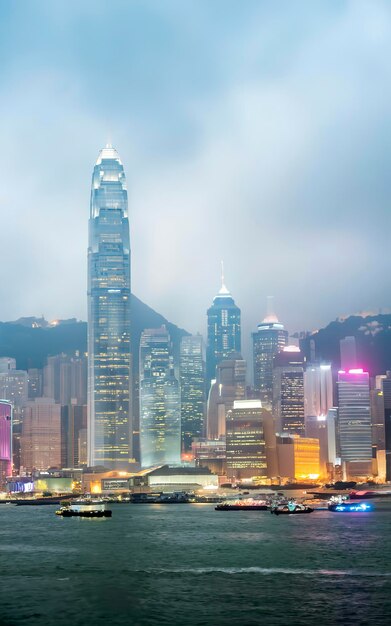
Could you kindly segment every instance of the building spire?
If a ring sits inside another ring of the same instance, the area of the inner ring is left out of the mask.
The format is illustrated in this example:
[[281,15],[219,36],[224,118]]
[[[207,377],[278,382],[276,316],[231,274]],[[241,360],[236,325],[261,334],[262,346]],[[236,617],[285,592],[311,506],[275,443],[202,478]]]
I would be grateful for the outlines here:
[[221,264],[221,287],[219,293],[219,295],[230,295],[230,293],[226,286],[225,287],[224,270],[224,263],[222,259]]
[[263,322],[272,323],[277,323],[278,319],[275,313],[274,312],[274,296],[267,296],[266,316],[263,321]]

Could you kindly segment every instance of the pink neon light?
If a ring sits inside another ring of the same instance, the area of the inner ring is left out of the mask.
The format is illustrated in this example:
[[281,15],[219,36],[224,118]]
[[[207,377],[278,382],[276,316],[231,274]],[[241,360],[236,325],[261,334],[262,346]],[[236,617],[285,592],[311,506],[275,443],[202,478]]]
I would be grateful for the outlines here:
[[339,370],[338,373],[341,374],[345,374],[346,373],[345,370]]
[[349,374],[363,374],[364,372],[365,371],[361,368],[356,368],[354,369],[349,369]]

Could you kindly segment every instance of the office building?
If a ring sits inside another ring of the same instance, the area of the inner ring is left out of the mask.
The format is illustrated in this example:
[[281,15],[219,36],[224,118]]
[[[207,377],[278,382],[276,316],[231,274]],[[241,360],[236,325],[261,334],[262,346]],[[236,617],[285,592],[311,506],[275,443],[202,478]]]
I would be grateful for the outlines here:
[[199,334],[194,336],[186,336],[182,338],[180,346],[180,377],[181,399],[181,417],[182,449],[184,453],[190,453],[193,439],[202,437],[203,433],[205,408],[205,366],[203,358],[203,351],[202,338]]
[[47,357],[47,363],[43,371],[43,379],[44,397],[54,398],[55,402],[59,403],[64,406],[69,404],[72,400],[76,400],[77,404],[87,404],[87,360],[86,356],[77,354],[71,356],[64,354]]
[[[377,410],[372,417],[372,424],[374,440],[379,452],[384,446],[384,462],[380,462],[381,467],[379,473],[382,476],[385,472],[385,479],[391,482],[391,372],[387,371],[386,375],[376,377]],[[383,454],[378,455],[382,458]]]
[[267,478],[266,445],[263,424],[264,414],[270,414],[262,407],[262,403],[258,400],[238,400],[233,402],[233,407],[227,412],[226,421],[226,441],[227,475],[229,479],[258,478]]
[[357,368],[357,351],[356,340],[354,336],[348,336],[340,340],[340,354],[341,370],[346,370]]
[[69,404],[61,407],[62,450],[62,459],[61,466],[64,468],[77,468],[86,463],[86,459],[81,454],[82,458],[80,461],[80,452],[83,448],[85,435],[87,427],[87,405],[77,405],[75,400]]
[[273,363],[275,355],[282,351],[287,344],[288,338],[288,333],[273,311],[272,297],[268,297],[267,314],[262,323],[259,324],[256,331],[252,333],[253,359],[253,372],[254,388],[261,400],[264,407],[270,408],[272,404],[273,394]]
[[279,353],[274,357],[273,377],[273,412],[276,422],[276,432],[301,435],[305,434],[304,403],[304,358],[299,348],[292,346],[286,346],[283,351]]
[[143,331],[140,341],[140,370],[139,374],[140,386],[140,448],[141,464],[143,468],[165,464],[179,464],[181,459],[181,404],[179,383],[175,375],[171,341],[168,332],[164,326],[159,329],[147,329]]
[[207,468],[212,472],[220,476],[226,476],[226,444],[225,437],[220,438],[215,440],[201,439],[193,441],[192,446],[192,454],[196,467],[202,467]]
[[233,406],[234,400],[241,400],[245,399],[246,387],[246,362],[239,353],[233,353],[231,358],[223,361],[218,364],[216,373],[217,377],[212,383],[208,397],[206,435],[209,440],[214,440],[226,435],[226,417],[227,413]]
[[299,481],[314,481],[318,479],[320,475],[320,451],[319,440],[315,438],[302,437],[295,435],[279,435],[277,438],[277,450],[279,473],[280,478],[290,481],[292,480]]
[[0,400],[0,491],[5,490],[6,484],[6,478],[12,475],[12,406],[10,402]]
[[26,371],[22,370],[10,369],[10,370],[0,374],[0,398],[8,400],[12,404],[15,409],[21,409],[26,404],[28,397],[28,376]]
[[372,439],[370,405],[369,374],[359,368],[354,368],[347,371],[340,370],[338,374],[338,421],[339,453],[344,469],[345,478],[366,477],[372,474]]
[[88,263],[88,466],[101,465],[110,469],[126,469],[132,460],[131,385],[131,345],[130,340],[131,326],[130,303],[130,247],[127,192],[124,169],[117,151],[108,145],[100,152],[93,171],[90,209]]
[[211,380],[216,378],[216,367],[222,360],[227,359],[234,353],[241,353],[241,313],[239,308],[235,303],[233,297],[224,284],[224,276],[222,276],[222,285],[220,290],[213,300],[213,305],[207,310],[207,343],[206,362],[207,384],[207,393],[209,391]]
[[11,370],[15,370],[16,368],[16,360],[15,358],[4,356],[6,357],[0,357],[0,374],[8,373]]
[[38,397],[43,397],[43,370],[36,368],[31,368],[27,370],[28,378],[28,399],[32,400]]
[[25,409],[22,427],[21,446],[21,465],[25,471],[30,472],[34,470],[46,470],[49,468],[61,468],[62,461],[61,448],[61,406],[55,403],[53,399],[45,398],[37,398],[33,401],[28,403]]
[[311,363],[306,366],[304,373],[304,405],[305,417],[322,416],[326,416],[328,411],[333,405],[333,381],[331,364],[317,364]]

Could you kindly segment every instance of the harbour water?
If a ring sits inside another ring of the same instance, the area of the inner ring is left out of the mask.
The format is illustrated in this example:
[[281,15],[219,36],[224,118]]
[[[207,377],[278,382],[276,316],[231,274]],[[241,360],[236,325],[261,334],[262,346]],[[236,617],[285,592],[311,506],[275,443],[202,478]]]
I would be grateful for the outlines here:
[[240,625],[305,625],[309,624],[380,625],[391,623],[391,505],[381,503],[373,513],[339,515],[322,510],[306,516],[274,516],[262,511],[217,512],[210,504],[146,505],[114,504],[112,519],[64,519],[55,515],[55,506],[21,507],[0,504],[0,626],[32,625],[89,626],[94,624],[141,626],[168,625],[173,626]]

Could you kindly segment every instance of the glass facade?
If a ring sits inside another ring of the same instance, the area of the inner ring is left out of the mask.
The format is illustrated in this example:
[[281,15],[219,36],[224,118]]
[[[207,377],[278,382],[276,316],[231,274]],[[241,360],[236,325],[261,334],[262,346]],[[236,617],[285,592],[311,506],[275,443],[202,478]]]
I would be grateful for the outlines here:
[[12,404],[6,401],[0,400],[0,490],[4,490],[6,483],[6,477],[12,475]]
[[170,337],[166,327],[158,329],[148,329],[143,331],[140,342],[140,392],[140,454],[142,467],[167,464],[179,464],[181,459],[181,400],[179,382],[175,375]]
[[253,349],[253,367],[254,387],[265,406],[271,406],[273,395],[273,360],[275,355],[284,349],[287,343],[288,335],[282,323],[276,322],[265,322],[258,325],[256,332],[252,333]]
[[245,400],[243,401],[235,401],[232,409],[227,412],[226,423],[226,442],[227,476],[230,478],[251,478],[257,476],[267,476],[267,470],[265,440],[263,426],[263,415],[265,412],[259,400]]
[[338,426],[340,455],[342,462],[348,462],[371,461],[372,455],[372,433],[370,407],[369,374],[358,369],[346,371],[340,371],[338,375]]
[[204,420],[205,404],[205,388],[204,365],[202,343],[202,339],[201,335],[182,337],[180,349],[180,372],[181,394],[181,419],[182,441],[182,448],[184,452],[190,452],[193,439],[202,437]]
[[304,404],[304,362],[302,354],[298,349],[292,351],[288,348],[274,357],[273,382],[273,413],[276,420],[277,432],[293,434],[304,435],[305,431]]
[[130,247],[127,192],[124,169],[117,152],[110,145],[101,150],[93,172],[90,209],[88,263],[88,466],[102,465],[110,469],[126,469],[132,458],[131,431],[131,374],[130,311]]
[[216,366],[223,360],[229,358],[232,353],[241,353],[241,312],[228,290],[223,284],[212,305],[207,312],[208,323],[207,338],[207,353],[206,357],[207,377],[207,388],[209,389],[211,382],[216,376]]

